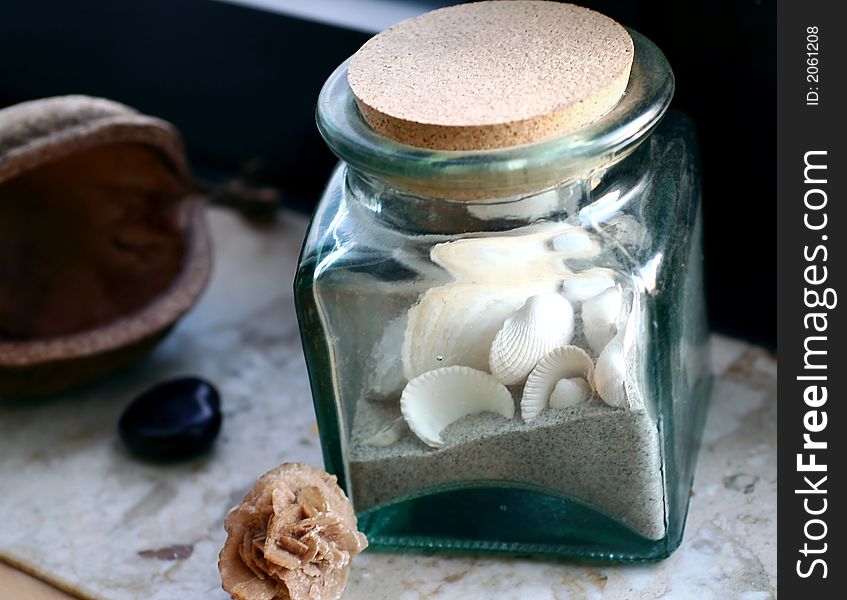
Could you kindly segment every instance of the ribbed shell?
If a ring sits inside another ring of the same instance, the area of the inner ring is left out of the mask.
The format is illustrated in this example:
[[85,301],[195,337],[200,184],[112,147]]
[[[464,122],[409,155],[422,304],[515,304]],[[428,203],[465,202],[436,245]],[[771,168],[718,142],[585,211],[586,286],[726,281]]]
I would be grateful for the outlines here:
[[451,366],[430,371],[419,376],[408,383],[401,396],[401,411],[411,430],[426,444],[435,448],[443,447],[444,442],[440,434],[448,425],[468,415],[486,412],[493,412],[510,419],[514,417],[515,407],[511,394],[508,389],[488,374],[478,370],[462,366]]
[[553,282],[506,286],[501,284],[452,283],[447,285],[427,290],[419,302],[410,309],[401,352],[405,378],[409,380],[434,369],[457,365],[467,366],[483,371],[489,371],[489,354],[494,338],[508,317],[521,307],[530,295],[553,291],[556,286]]
[[574,345],[569,345],[555,349],[540,360],[528,377],[524,387],[521,405],[521,414],[524,421],[529,422],[538,416],[543,409],[547,407],[551,396],[558,382],[562,379],[581,377],[594,389],[594,366],[591,357],[582,349]]
[[516,313],[507,319],[493,340],[489,357],[491,372],[497,380],[506,385],[515,385],[523,382],[541,358],[557,347],[568,345],[573,337],[574,325],[574,315],[572,306],[565,298],[556,293],[531,296]]

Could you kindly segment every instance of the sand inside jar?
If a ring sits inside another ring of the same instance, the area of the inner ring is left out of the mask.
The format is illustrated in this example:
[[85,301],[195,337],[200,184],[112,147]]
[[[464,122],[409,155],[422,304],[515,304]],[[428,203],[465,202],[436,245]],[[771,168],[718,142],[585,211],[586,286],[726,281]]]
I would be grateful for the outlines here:
[[665,534],[665,509],[658,434],[655,423],[646,411],[610,408],[595,398],[583,405],[561,410],[547,409],[530,423],[486,413],[468,416],[450,425],[442,434],[446,446],[436,449],[427,446],[406,428],[398,442],[382,447],[370,445],[367,441],[400,415],[399,403],[363,399],[359,401],[349,446],[349,464],[353,501],[359,512],[425,489],[446,484],[482,480],[512,481],[545,487],[589,505],[625,524],[647,539],[661,539]]

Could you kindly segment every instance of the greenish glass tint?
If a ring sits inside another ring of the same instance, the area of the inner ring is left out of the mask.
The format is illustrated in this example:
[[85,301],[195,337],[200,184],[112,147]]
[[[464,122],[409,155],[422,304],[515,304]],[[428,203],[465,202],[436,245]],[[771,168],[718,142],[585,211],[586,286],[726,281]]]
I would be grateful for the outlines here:
[[[684,115],[665,113],[673,91],[673,77],[663,56],[648,40],[633,32],[637,56],[626,95],[618,107],[598,122],[574,134],[524,146],[484,152],[437,152],[402,146],[376,135],[359,116],[347,85],[344,64],[327,82],[318,105],[318,124],[332,150],[344,161],[333,175],[313,217],[302,252],[295,284],[295,298],[326,466],[351,497],[372,548],[537,555],[622,562],[658,559],[670,555],[682,538],[699,441],[711,385],[702,283],[700,180],[693,126]],[[387,345],[387,355],[400,356],[401,348],[387,332],[428,290],[449,284],[452,276],[430,260],[434,245],[489,236],[518,236],[552,224],[580,228],[598,241],[602,249],[590,264],[574,260],[567,265],[575,270],[599,266],[614,272],[640,302],[645,316],[638,344],[638,383],[646,405],[633,452],[643,452],[648,466],[655,449],[655,472],[640,479],[620,464],[628,449],[606,451],[617,440],[597,438],[597,456],[555,447],[537,477],[519,481],[507,476],[490,476],[496,469],[449,463],[449,456],[435,468],[439,453],[425,454],[419,441],[409,441],[409,470],[422,469],[402,484],[383,479],[378,459],[372,472],[362,466],[356,421],[372,409],[396,416],[396,402],[374,401],[374,385],[393,380],[390,372],[382,373],[375,349]],[[639,524],[630,507],[587,487],[581,494],[552,483],[543,475],[566,470],[579,474],[611,468],[622,493],[644,498],[642,510],[659,515],[660,535]],[[455,200],[473,189],[482,200]]]

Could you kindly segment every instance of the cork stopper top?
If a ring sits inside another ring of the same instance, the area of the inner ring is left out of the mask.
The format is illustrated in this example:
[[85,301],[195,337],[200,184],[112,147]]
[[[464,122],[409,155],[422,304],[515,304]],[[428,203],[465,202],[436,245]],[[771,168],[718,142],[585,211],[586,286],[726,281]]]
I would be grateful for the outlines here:
[[349,66],[348,81],[364,119],[380,133],[402,143],[438,150],[481,150],[525,144],[574,131],[605,115],[620,100],[628,81],[634,53],[632,38],[622,26],[601,14],[582,7],[546,1],[514,0],[479,2],[440,9],[400,23],[370,39],[354,56]]

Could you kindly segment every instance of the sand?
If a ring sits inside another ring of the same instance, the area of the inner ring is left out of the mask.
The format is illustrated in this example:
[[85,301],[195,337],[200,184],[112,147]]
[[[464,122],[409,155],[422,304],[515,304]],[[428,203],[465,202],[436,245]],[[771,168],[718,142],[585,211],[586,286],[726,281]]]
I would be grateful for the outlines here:
[[468,416],[447,428],[443,434],[445,446],[439,449],[429,448],[407,429],[399,441],[387,447],[370,446],[366,441],[400,415],[399,403],[362,400],[359,404],[350,440],[349,454],[353,501],[359,512],[432,486],[455,482],[498,479],[542,486],[586,503],[624,523],[646,538],[659,539],[665,535],[665,509],[658,434],[653,419],[643,410],[614,409],[596,400],[574,408],[544,411],[529,425],[517,418],[510,420],[489,413]]

